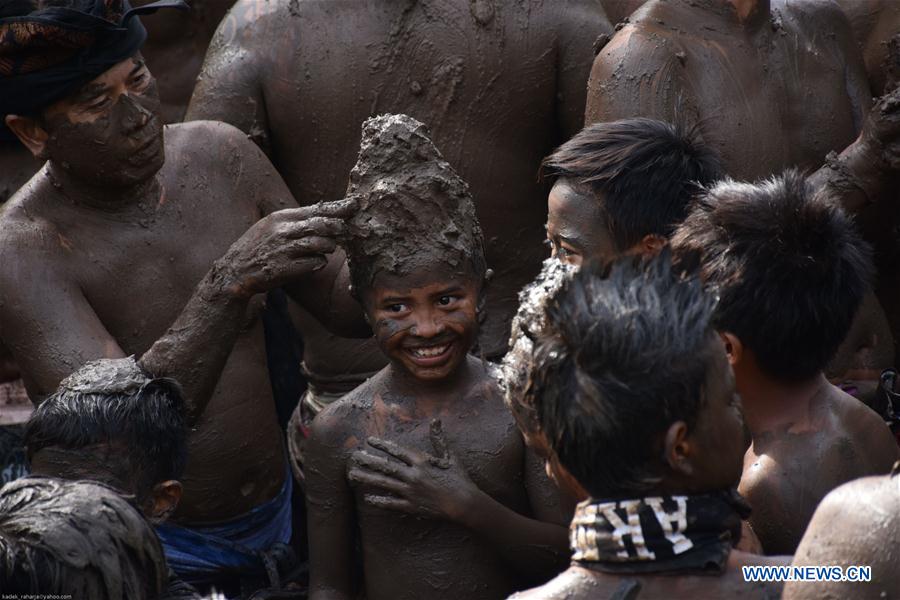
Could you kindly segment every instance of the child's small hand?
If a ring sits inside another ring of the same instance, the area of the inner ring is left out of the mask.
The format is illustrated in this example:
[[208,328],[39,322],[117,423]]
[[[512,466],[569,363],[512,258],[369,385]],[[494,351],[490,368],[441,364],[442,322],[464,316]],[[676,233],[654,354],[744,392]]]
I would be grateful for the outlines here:
[[435,455],[402,447],[390,441],[372,437],[367,440],[368,445],[398,460],[393,460],[366,450],[357,451],[351,456],[352,465],[347,476],[351,482],[377,488],[389,494],[364,493],[364,501],[373,506],[433,518],[444,518],[458,523],[464,518],[473,500],[480,492],[468,475],[449,450],[444,438],[440,420],[433,420],[430,435]]

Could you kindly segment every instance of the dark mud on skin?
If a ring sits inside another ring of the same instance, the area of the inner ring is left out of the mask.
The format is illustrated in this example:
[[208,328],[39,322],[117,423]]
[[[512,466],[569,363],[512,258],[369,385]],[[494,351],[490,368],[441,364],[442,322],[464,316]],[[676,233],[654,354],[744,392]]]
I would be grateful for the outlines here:
[[482,234],[468,186],[452,169],[431,141],[429,132],[423,124],[405,115],[386,115],[367,120],[364,126],[359,158],[351,173],[348,195],[359,199],[359,211],[349,222],[350,237],[347,241],[351,277],[356,288],[368,287],[379,271],[402,277],[441,265],[462,274],[475,268],[476,275],[485,272]]
[[668,120],[680,119],[699,126],[703,140],[719,152],[730,175],[741,180],[764,177],[790,166],[813,170],[820,167],[829,151],[840,151],[852,143],[860,131],[871,97],[863,63],[846,19],[837,7],[828,3],[760,0],[743,4],[751,10],[743,19],[732,4],[723,0],[651,0],[636,11],[596,58],[589,83],[586,123],[638,116]]

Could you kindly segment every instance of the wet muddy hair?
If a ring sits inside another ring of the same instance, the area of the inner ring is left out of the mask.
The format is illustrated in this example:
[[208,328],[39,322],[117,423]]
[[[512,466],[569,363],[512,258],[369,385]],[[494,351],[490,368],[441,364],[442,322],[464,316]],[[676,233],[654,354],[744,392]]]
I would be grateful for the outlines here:
[[632,497],[652,490],[659,480],[660,440],[672,423],[680,420],[693,427],[703,404],[708,373],[713,363],[715,333],[711,322],[716,299],[706,293],[697,277],[674,271],[670,253],[666,251],[651,258],[625,257],[608,266],[586,265],[566,282],[547,307],[546,325],[537,342],[527,390],[537,414],[541,432],[558,461],[594,498]]
[[407,115],[383,115],[369,119],[363,124],[361,146],[357,162],[351,173],[348,195],[359,199],[359,211],[349,222],[351,234],[347,244],[351,282],[356,296],[371,286],[377,274],[382,270],[401,277],[442,264],[482,280],[486,272],[482,233],[468,186],[444,159],[431,140],[427,126]]
[[152,527],[132,505],[111,488],[94,482],[61,480],[33,477],[14,481],[0,490],[0,591],[22,597],[27,594],[54,595],[61,597],[97,600],[154,600],[161,597],[166,584],[168,570],[160,543]]
[[780,176],[752,184],[726,180],[714,186],[698,199],[696,206],[672,238],[673,248],[688,261],[699,260],[702,277],[720,299],[714,319],[717,330],[734,334],[754,355],[761,369],[771,376],[788,383],[808,379],[822,370],[838,350],[869,287],[872,272],[871,253],[848,216],[826,192],[815,192],[800,173],[791,169]]
[[[184,469],[187,452],[187,429],[183,396],[180,387],[174,380],[162,378],[152,379],[140,373],[134,379],[103,389],[95,385],[67,387],[64,382],[57,391],[37,407],[26,425],[24,440],[29,459],[43,449],[78,460],[79,456],[90,461],[98,459],[92,455],[97,446],[108,446],[100,458],[120,456],[121,463],[114,470],[127,476],[136,489],[128,490],[143,499],[159,482],[180,478]],[[96,363],[115,361],[94,361],[75,373],[75,377]],[[120,361],[134,363],[133,359],[114,359]]]
[[624,251],[639,243],[647,235],[669,236],[686,215],[692,197],[702,186],[710,184],[724,176],[722,165],[716,153],[700,141],[696,128],[688,129],[683,125],[644,118],[634,118],[589,125],[542,161],[542,173],[553,178],[565,178],[590,188],[596,196],[601,197],[606,223],[598,224],[607,227],[619,252]]

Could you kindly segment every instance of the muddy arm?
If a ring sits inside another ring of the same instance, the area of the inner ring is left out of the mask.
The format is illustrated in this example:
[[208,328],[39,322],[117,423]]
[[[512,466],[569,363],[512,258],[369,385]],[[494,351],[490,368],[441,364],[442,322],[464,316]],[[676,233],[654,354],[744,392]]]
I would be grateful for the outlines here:
[[506,507],[484,492],[480,492],[469,502],[470,509],[464,513],[462,523],[473,532],[486,539],[497,549],[509,567],[519,574],[528,585],[536,585],[547,581],[565,569],[569,558],[567,526],[526,517]]
[[265,59],[258,47],[272,42],[270,34],[257,30],[260,26],[256,25],[258,7],[262,4],[256,0],[241,0],[233,7],[222,21],[212,39],[185,116],[185,121],[204,120],[222,121],[233,125],[245,133],[267,154],[271,156],[271,150],[261,77],[265,71]]
[[835,195],[847,211],[854,214],[859,213],[868,205],[891,193],[900,167],[900,88],[896,88],[876,102],[869,114],[859,138],[839,155],[830,154],[824,166],[810,176],[809,181],[814,187],[827,189]]
[[554,17],[559,21],[556,29],[559,33],[557,45],[557,116],[562,136],[561,142],[570,138],[583,127],[587,83],[595,53],[595,48],[603,44],[611,38],[613,29],[599,0],[574,0],[567,2],[553,2]]
[[309,600],[335,600],[356,598],[353,592],[353,536],[355,517],[355,507],[352,493],[346,479],[344,440],[340,419],[326,411],[319,415],[312,424],[306,452],[304,470],[306,481],[307,518],[310,555],[310,581]]

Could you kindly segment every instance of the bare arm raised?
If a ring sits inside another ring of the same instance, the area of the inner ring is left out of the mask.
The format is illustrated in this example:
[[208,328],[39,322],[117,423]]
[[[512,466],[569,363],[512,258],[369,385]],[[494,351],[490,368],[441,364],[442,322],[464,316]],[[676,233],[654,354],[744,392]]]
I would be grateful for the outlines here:
[[[324,215],[319,207],[290,209],[271,214],[257,223],[232,245],[197,285],[192,296],[169,330],[140,357],[141,365],[154,375],[174,377],[184,386],[190,419],[194,421],[202,414],[244,322],[244,314],[251,297],[323,267],[326,263],[325,255],[335,249],[333,237],[343,231],[342,217],[349,206],[339,204]],[[0,249],[0,329],[23,368],[32,398],[39,399],[52,392],[60,380],[85,362],[94,358],[124,356],[123,350],[98,317],[76,281],[66,272],[65,263],[39,230],[18,235],[25,243],[13,244],[7,239]],[[46,278],[35,282],[34,273],[44,273]],[[49,288],[54,302],[46,301]]]

